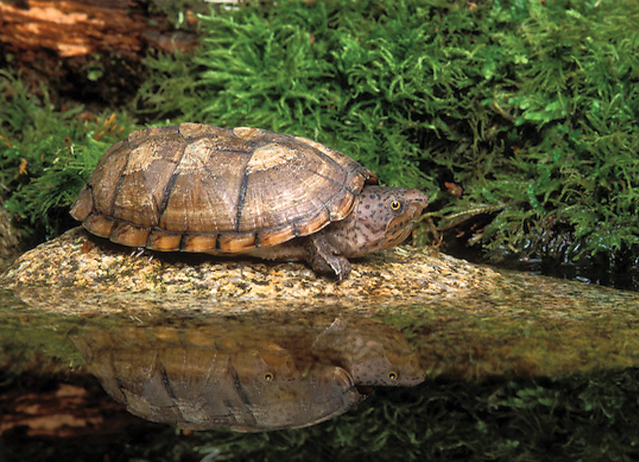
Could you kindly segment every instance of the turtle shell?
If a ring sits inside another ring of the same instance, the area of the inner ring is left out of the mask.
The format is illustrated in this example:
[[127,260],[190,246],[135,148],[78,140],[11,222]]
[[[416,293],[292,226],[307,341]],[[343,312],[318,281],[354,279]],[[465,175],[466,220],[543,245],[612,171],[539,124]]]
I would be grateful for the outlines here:
[[70,212],[89,232],[120,244],[157,250],[231,254],[249,251],[254,248],[274,246],[299,236],[315,233],[332,222],[346,218],[353,209],[355,196],[359,194],[365,183],[377,183],[371,172],[347,156],[306,138],[275,133],[253,128],[226,129],[200,124],[185,123],[178,126],[149,128],[131,133],[128,138],[115,144],[104,154]]

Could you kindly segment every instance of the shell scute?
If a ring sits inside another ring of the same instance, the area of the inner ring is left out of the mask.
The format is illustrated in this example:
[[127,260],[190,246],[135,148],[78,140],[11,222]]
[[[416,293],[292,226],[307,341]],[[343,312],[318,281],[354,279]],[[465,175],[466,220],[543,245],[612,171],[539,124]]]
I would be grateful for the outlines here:
[[232,151],[220,156],[216,143],[211,143],[209,139],[203,138],[187,146],[182,161],[176,169],[168,198],[159,223],[160,228],[173,232],[188,233],[212,233],[227,232],[236,229],[238,200],[245,167],[249,157],[247,153]]
[[114,227],[115,223],[112,219],[96,213],[93,213],[86,218],[83,222],[83,225],[88,231],[97,236],[108,238],[110,237]]
[[86,220],[93,211],[93,193],[92,188],[84,187],[80,192],[76,201],[72,207],[70,211],[71,215],[82,221]]
[[142,144],[146,144],[150,139],[162,139],[178,135],[178,127],[174,126],[170,126],[166,127],[150,127],[132,132],[128,135],[127,140],[129,147],[133,149]]
[[182,123],[177,127],[177,131],[186,139],[195,139],[205,137],[213,139],[220,137],[224,138],[228,138],[228,130],[223,128],[195,123]]
[[148,237],[151,231],[149,228],[145,228],[139,227],[130,223],[122,222],[116,222],[109,237],[112,242],[129,246],[138,247],[146,247]]
[[330,223],[330,212],[326,207],[322,207],[321,209],[310,214],[294,223],[297,235],[302,236],[310,235],[325,226],[326,223]]
[[250,233],[232,234],[219,234],[217,242],[217,252],[224,254],[232,254],[241,253],[255,248],[257,240],[255,232],[248,232]]
[[157,226],[159,217],[158,203],[153,200],[153,196],[149,194],[147,181],[144,172],[138,170],[138,172],[124,176],[118,190],[112,210],[112,217],[117,220],[126,222],[145,227]]
[[257,238],[259,247],[268,247],[279,244],[279,243],[287,241],[297,236],[293,225],[287,223],[287,224],[279,227],[275,227],[258,233]]
[[185,141],[173,127],[163,131],[147,129],[152,137],[146,142],[136,136],[135,145],[127,152],[120,153],[127,158],[126,165],[115,188],[115,199],[112,212],[113,218],[140,226],[149,227],[157,227],[159,222],[171,180],[176,169],[181,163],[187,145]]
[[332,161],[339,165],[347,171],[354,171],[360,169],[365,170],[372,175],[368,170],[363,167],[353,159],[345,155],[340,152],[307,138],[296,136],[291,138],[293,138],[299,143],[303,143],[315,149],[320,152]]
[[182,236],[182,234],[169,233],[159,229],[153,229],[149,235],[145,247],[153,250],[162,251],[173,251],[180,248]]
[[334,206],[331,210],[331,214],[329,219],[332,221],[338,221],[343,219],[349,214],[352,209],[354,204],[355,196],[350,189],[343,195],[337,197],[334,202]]
[[216,253],[218,247],[217,243],[218,235],[210,235],[184,234],[181,243],[179,250],[187,252],[202,253]]
[[341,184],[328,182],[326,175],[322,175],[322,166],[314,159],[312,154],[302,149],[298,150],[278,143],[274,143],[255,150],[249,166],[246,190],[240,213],[238,232],[247,232],[254,229],[263,229],[281,226],[282,222],[289,223],[297,221],[330,201],[334,195],[340,191]]
[[101,159],[92,175],[94,181],[89,183],[89,186],[96,185],[101,185],[97,188],[90,188],[93,192],[94,207],[97,213],[107,216],[112,216],[113,210],[113,206],[117,192],[118,185],[122,177],[122,173],[126,165],[128,154],[130,149],[126,140],[123,140],[110,148]]

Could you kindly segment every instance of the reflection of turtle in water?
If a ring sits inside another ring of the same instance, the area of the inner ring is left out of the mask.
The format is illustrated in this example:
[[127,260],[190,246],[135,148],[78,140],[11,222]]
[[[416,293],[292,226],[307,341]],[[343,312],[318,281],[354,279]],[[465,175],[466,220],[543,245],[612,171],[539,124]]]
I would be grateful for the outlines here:
[[240,431],[262,431],[311,425],[341,414],[366,397],[373,386],[413,386],[423,382],[425,374],[404,336],[393,327],[364,318],[338,318],[327,327],[325,313],[306,312],[300,319],[281,314],[270,317],[240,316],[236,319],[217,317],[208,319],[205,325],[194,328],[153,327],[143,328],[123,326],[109,330],[88,330],[73,339],[93,374],[97,376],[109,395],[126,406],[134,414],[152,421],[170,424],[186,429],[228,428]]
[[373,173],[345,155],[308,139],[251,128],[224,129],[205,125],[187,123],[179,126],[150,128],[131,133],[127,139],[117,143],[105,153],[70,212],[90,232],[120,244],[162,251],[200,252],[218,255],[246,254],[266,259],[306,261],[316,272],[334,274],[340,281],[347,276],[351,267],[348,259],[397,245],[409,235],[414,221],[428,204],[428,197],[420,191],[378,186]]
[[299,367],[287,351],[275,343],[239,332],[216,333],[210,330],[191,330],[184,332],[168,328],[135,329],[129,328],[110,332],[105,331],[89,332],[73,341],[109,395],[126,406],[131,413],[152,421],[170,424],[185,429],[198,430],[224,428],[249,432],[308,426],[341,414],[366,397],[356,389],[348,372],[337,366],[310,362]]

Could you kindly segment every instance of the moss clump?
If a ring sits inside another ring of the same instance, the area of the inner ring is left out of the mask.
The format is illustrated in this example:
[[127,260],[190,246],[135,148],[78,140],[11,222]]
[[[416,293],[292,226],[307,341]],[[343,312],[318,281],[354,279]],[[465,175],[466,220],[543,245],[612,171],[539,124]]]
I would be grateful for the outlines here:
[[352,2],[338,0],[331,2],[288,2],[265,5],[250,2],[235,10],[219,9],[200,17],[201,49],[197,57],[164,57],[147,61],[155,73],[139,94],[143,108],[153,114],[223,125],[253,125],[306,135],[351,154],[377,172],[386,183],[422,187],[434,192],[461,185],[462,197],[439,193],[436,217],[444,228],[451,220],[488,212],[488,224],[471,238],[493,254],[508,252],[547,255],[568,259],[584,254],[613,254],[638,245],[637,203],[639,134],[636,122],[638,112],[639,46],[639,4],[630,2],[538,1],[449,2],[445,1],[378,1]]
[[86,112],[81,105],[61,111],[55,109],[49,100],[46,88],[39,89],[40,96],[29,93],[17,77],[6,72],[0,72],[0,181],[7,199],[3,206],[30,232],[30,237],[55,236],[69,224],[68,207],[75,199],[86,178],[106,149],[131,128],[131,117],[106,111],[98,116]]

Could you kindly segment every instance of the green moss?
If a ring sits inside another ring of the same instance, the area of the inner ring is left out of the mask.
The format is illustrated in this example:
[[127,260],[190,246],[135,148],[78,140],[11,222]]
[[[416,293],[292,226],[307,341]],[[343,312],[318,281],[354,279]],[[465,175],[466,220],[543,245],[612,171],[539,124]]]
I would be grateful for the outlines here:
[[[455,218],[488,212],[492,219],[473,239],[494,254],[510,251],[568,258],[595,253],[614,254],[638,244],[636,215],[639,139],[637,131],[639,60],[639,33],[634,25],[639,19],[639,4],[631,2],[539,1],[450,2],[438,1],[390,1],[285,2],[266,6],[251,2],[233,10],[218,9],[200,17],[201,47],[198,57],[164,57],[147,61],[156,72],[139,94],[142,105],[157,116],[168,114],[180,120],[197,120],[225,126],[250,125],[303,134],[349,153],[377,172],[384,182],[425,188],[437,197],[435,217],[443,229]],[[462,186],[464,194],[460,199],[440,193],[446,180]]]
[[6,197],[5,208],[33,235],[55,236],[68,220],[68,209],[75,199],[84,182],[105,150],[126,131],[131,129],[131,117],[106,111],[98,116],[83,111],[83,106],[78,106],[62,111],[56,110],[49,100],[46,88],[40,88],[40,97],[27,91],[18,78],[8,72],[0,72],[0,183],[3,187],[2,195]]

